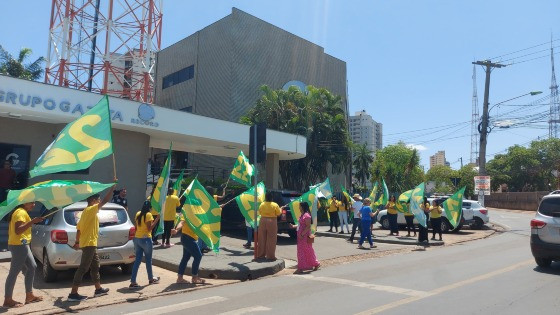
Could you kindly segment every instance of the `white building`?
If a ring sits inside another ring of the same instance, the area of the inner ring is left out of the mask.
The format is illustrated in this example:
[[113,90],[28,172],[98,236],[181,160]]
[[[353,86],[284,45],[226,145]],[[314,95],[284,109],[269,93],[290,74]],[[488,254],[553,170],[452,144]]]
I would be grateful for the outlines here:
[[[349,131],[352,142],[356,144],[365,144],[367,149],[371,151],[373,156],[375,156],[375,151],[382,149],[382,124],[377,122],[364,110],[356,112],[354,116],[349,116]],[[367,182],[365,187],[371,188],[371,183]]]
[[449,163],[446,160],[445,155],[445,151],[438,151],[438,152],[431,156],[430,157],[430,168],[431,168],[437,165],[448,165],[449,167]]

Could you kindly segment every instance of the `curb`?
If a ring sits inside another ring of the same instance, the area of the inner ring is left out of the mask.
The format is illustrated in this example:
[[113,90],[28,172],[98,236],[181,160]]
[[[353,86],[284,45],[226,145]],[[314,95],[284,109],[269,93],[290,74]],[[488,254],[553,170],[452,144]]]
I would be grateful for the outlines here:
[[[250,268],[245,264],[238,263],[236,267],[234,264],[230,264],[230,269],[222,269],[199,267],[199,275],[204,278],[216,279],[237,280],[243,281],[247,280],[251,280],[276,274],[285,268],[285,263],[283,259],[278,259],[275,261],[266,263],[264,266],[260,267],[258,262],[250,262],[250,264],[255,264],[258,268]],[[158,267],[171,271],[177,271],[178,267],[178,263],[153,257],[152,260],[152,264]],[[187,266],[184,274],[191,274],[191,267]]]
[[[422,244],[416,241],[406,241],[387,239],[381,239],[378,237],[373,238],[374,242],[375,243],[381,243],[401,245],[418,246],[422,246],[425,244]],[[320,236],[338,238],[346,239],[348,238],[348,234],[338,234],[326,232],[322,232],[316,231],[316,235]],[[441,241],[436,241],[432,240],[431,242],[430,240],[429,246],[441,246],[445,245],[445,242]]]

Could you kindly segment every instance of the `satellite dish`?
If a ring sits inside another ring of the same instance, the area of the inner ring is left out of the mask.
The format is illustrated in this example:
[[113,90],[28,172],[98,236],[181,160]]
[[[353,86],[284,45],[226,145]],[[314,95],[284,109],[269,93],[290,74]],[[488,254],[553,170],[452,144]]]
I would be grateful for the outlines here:
[[300,81],[294,80],[293,80],[284,84],[283,88],[282,89],[286,91],[292,86],[295,86],[300,89],[301,92],[307,93],[307,88],[306,84]]

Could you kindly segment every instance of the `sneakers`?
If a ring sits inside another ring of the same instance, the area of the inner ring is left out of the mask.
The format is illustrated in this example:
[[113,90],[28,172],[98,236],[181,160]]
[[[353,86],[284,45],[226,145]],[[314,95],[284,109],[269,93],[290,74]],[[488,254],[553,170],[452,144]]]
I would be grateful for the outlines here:
[[377,246],[375,245],[370,245],[370,248],[377,248]]
[[154,279],[149,280],[149,281],[150,286],[152,284],[158,284],[160,279],[161,278],[157,276],[157,277],[152,278]]
[[68,296],[67,301],[72,302],[79,302],[87,300],[89,298],[86,296],[84,296],[77,293],[70,293]]
[[98,288],[100,289],[96,289],[94,293],[94,297],[98,297],[100,296],[107,295],[109,291],[109,289],[107,288]]
[[251,248],[250,247],[250,244],[246,243],[242,245],[244,246],[243,247],[247,249]]

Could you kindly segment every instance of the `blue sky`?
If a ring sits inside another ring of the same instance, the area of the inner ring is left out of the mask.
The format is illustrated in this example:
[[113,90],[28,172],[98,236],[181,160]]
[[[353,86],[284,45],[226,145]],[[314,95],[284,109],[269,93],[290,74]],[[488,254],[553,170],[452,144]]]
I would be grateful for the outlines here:
[[[429,156],[439,150],[445,150],[447,159],[455,169],[460,166],[459,157],[467,164],[470,157],[470,127],[472,92],[472,61],[500,56],[550,41],[551,34],[560,39],[560,0],[523,1],[517,0],[490,1],[486,0],[454,1],[437,0],[381,1],[355,0],[351,1],[335,0],[238,1],[216,0],[196,1],[164,0],[162,46],[166,47],[231,13],[231,8],[236,7],[325,48],[325,52],[347,62],[349,101],[351,113],[364,109],[384,126],[384,146],[401,140],[421,147],[422,164],[429,165]],[[32,47],[35,56],[46,55],[51,1],[28,0],[3,2],[4,13],[0,22],[0,44],[15,55],[21,47]],[[495,70],[492,74],[490,103],[494,104],[533,91],[544,91],[540,96],[520,98],[507,104],[524,105],[549,94],[551,73],[550,56]],[[526,144],[531,140],[549,134],[546,129],[532,127],[496,129],[490,134],[487,152],[491,154],[501,151],[514,144]],[[506,63],[517,62],[546,55],[550,43],[500,58]],[[479,104],[482,108],[484,89],[484,72],[479,66],[477,73]],[[517,113],[510,118],[522,119],[523,114],[546,110],[547,106],[539,106]],[[499,115],[520,107],[500,107],[493,110],[491,114]],[[557,73],[560,68],[560,54],[556,54]],[[513,57],[520,57],[514,60],[504,61]]]

